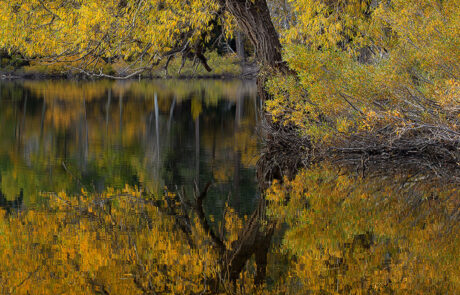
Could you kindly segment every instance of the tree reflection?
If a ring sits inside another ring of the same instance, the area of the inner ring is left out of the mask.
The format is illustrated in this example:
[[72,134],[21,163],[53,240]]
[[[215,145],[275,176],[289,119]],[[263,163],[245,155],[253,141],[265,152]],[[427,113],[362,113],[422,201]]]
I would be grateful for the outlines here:
[[[167,192],[160,198],[152,198],[137,190],[109,191],[103,194],[84,194],[73,198],[63,193],[49,195],[51,207],[41,210],[29,210],[15,216],[4,216],[0,222],[1,239],[0,258],[5,262],[0,267],[2,294],[27,294],[31,293],[52,294],[59,292],[70,294],[94,293],[115,294],[163,294],[224,292],[236,288],[227,282],[245,282],[239,277],[253,253],[257,267],[256,282],[264,277],[268,250],[274,227],[267,225],[262,226],[263,212],[259,209],[250,217],[243,221],[233,210],[228,209],[219,231],[211,226],[203,206],[209,185],[202,192],[187,200],[186,195]],[[251,288],[250,283],[244,288]]]
[[420,159],[410,167],[404,166],[411,159],[404,159],[405,163],[397,165],[383,165],[384,170],[377,168],[368,168],[365,175],[354,166],[338,169],[336,165],[324,164],[304,170],[291,181],[287,180],[282,184],[276,183],[269,189],[267,198],[271,201],[270,216],[285,223],[288,227],[279,250],[290,259],[287,275],[283,276],[284,287],[283,292],[295,293],[300,290],[321,294],[409,294],[453,294],[459,291],[459,238],[459,198],[458,183],[454,180],[459,170],[453,170],[449,178],[440,178],[421,168],[423,163]]
[[[212,91],[235,93],[235,87],[218,84],[209,86],[209,95],[200,87],[163,87],[150,83],[131,83],[110,84],[92,90],[66,85],[47,86],[9,87],[7,96],[3,87],[0,135],[5,139],[0,145],[1,190],[0,198],[0,293],[7,294],[366,294],[455,294],[460,292],[459,269],[459,215],[458,167],[447,170],[423,159],[373,162],[366,158],[344,163],[324,161],[303,169],[294,177],[275,180],[261,197],[243,180],[249,178],[241,167],[253,167],[258,145],[254,135],[256,109],[252,100],[245,99],[248,93],[218,101]],[[202,184],[213,178],[215,185],[192,189],[166,190],[164,184],[180,184],[184,178]],[[227,198],[229,190],[219,185],[226,181],[234,186],[234,194]],[[262,180],[271,180],[263,170]],[[24,91],[30,94],[26,102]],[[37,191],[63,192],[57,194]]]
[[182,191],[175,193],[166,191],[161,195],[155,196],[138,189],[110,190],[101,194],[82,192],[78,197],[70,197],[64,193],[48,195],[51,206],[7,215],[3,208],[0,226],[0,243],[2,292],[6,294],[48,293],[87,294],[188,294],[215,293],[238,294],[363,294],[407,294],[454,293],[458,292],[459,212],[458,185],[445,179],[435,178],[419,169],[391,171],[371,171],[365,176],[350,169],[324,163],[302,171],[293,179],[274,183],[267,192],[267,202],[262,198],[251,216],[240,217],[234,209],[227,206],[223,217],[217,222],[205,207],[210,184],[190,195]]
[[[223,191],[234,185],[239,188],[243,196],[255,196],[255,179],[250,177],[242,178],[233,184],[233,175],[239,176],[240,171],[245,176],[252,174],[258,148],[255,133],[255,84],[238,81],[169,81],[118,82],[104,81],[89,82],[55,81],[26,81],[17,83],[2,83],[1,91],[0,122],[0,173],[3,177],[2,186],[4,195],[11,199],[23,188],[26,203],[30,205],[40,202],[39,191],[65,191],[69,193],[79,192],[82,187],[90,191],[102,192],[107,187],[123,188],[125,184],[142,185],[145,189],[155,193],[161,192],[164,186],[186,185],[190,192],[193,181],[215,180]],[[254,207],[253,202],[247,202],[241,206],[248,212]],[[240,128],[236,128],[235,119],[241,120]],[[217,199],[218,193],[211,193],[210,198]],[[194,150],[195,157],[190,157],[190,149]],[[238,136],[238,145],[232,144]],[[63,162],[68,169],[63,169]],[[225,197],[220,202],[222,207]]]

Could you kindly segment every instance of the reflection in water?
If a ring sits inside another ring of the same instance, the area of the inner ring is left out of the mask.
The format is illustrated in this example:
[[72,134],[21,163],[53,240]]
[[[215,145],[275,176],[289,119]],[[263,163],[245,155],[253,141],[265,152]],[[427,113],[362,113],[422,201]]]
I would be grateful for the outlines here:
[[[103,91],[84,86],[79,94],[73,94],[80,88],[65,83],[47,84],[37,82],[8,88],[0,103],[1,134],[6,140],[1,144],[0,162],[2,190],[0,194],[0,294],[263,294],[456,294],[460,292],[459,188],[455,178],[440,178],[417,167],[377,168],[359,171],[354,167],[344,167],[323,163],[300,172],[295,179],[273,184],[266,194],[267,202],[262,198],[256,201],[253,166],[257,147],[254,136],[256,101],[250,98],[253,88],[239,84],[243,99],[238,99],[235,85],[213,90],[213,86],[189,86],[190,93],[178,86],[150,83],[110,84],[96,83]],[[162,185],[191,184],[194,180],[202,190],[163,190]],[[56,113],[69,112],[68,116],[49,115],[56,107]],[[210,180],[217,182],[210,189],[205,183]],[[216,92],[225,99],[213,100]],[[63,92],[62,99],[51,98]],[[35,193],[36,200],[27,196]],[[84,94],[87,100],[77,99]]]
[[0,98],[0,134],[3,140],[0,144],[0,164],[1,190],[6,199],[13,200],[18,196],[20,190],[24,189],[24,203],[30,207],[41,202],[39,191],[65,191],[71,194],[84,189],[90,192],[103,192],[107,187],[122,188],[126,185],[136,185],[149,192],[158,193],[166,187],[185,186],[189,191],[195,181],[199,184],[212,180],[218,184],[218,190],[210,194],[214,207],[222,209],[226,199],[220,192],[231,192],[239,210],[249,213],[254,204],[256,189],[253,169],[257,155],[257,137],[255,131],[257,105],[255,83],[236,81],[174,81],[114,82],[107,81],[87,82],[49,81],[31,81],[1,84]]
[[[231,207],[227,207],[223,218],[214,225],[210,223],[212,217],[203,210],[202,202],[207,202],[206,189],[192,197],[184,193],[155,196],[127,188],[121,191],[110,190],[101,194],[83,194],[77,198],[52,193],[45,196],[50,200],[48,208],[30,210],[14,215],[7,215],[3,209],[0,221],[0,259],[5,262],[0,266],[1,291],[6,294],[151,294],[203,294],[207,293],[252,294],[259,292],[263,294],[457,294],[459,290],[459,212],[458,185],[425,174],[387,173],[385,177],[361,176],[348,170],[340,171],[325,164],[302,172],[292,181],[273,185],[267,194],[268,208],[261,202],[251,217],[241,217]],[[274,232],[273,245],[269,246]]]
[[431,171],[426,172],[419,169],[400,168],[394,171],[387,166],[385,170],[375,168],[367,171],[368,175],[364,177],[353,168],[340,170],[331,165],[324,164],[299,173],[293,181],[288,181],[282,185],[276,184],[270,188],[267,197],[272,202],[269,215],[285,223],[287,227],[280,250],[281,254],[290,258],[286,273],[281,274],[285,282],[283,292],[294,293],[300,290],[323,294],[456,294],[460,291],[459,244],[460,199],[458,182],[452,181],[454,177],[446,179],[436,178]]

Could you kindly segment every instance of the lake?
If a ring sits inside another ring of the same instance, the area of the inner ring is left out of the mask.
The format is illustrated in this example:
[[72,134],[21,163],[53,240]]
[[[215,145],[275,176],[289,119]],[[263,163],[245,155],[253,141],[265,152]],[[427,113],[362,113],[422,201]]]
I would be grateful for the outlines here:
[[216,184],[214,192],[210,194],[214,207],[222,208],[227,198],[217,196],[231,194],[232,206],[248,213],[254,206],[254,199],[257,193],[254,166],[258,156],[258,138],[256,132],[256,122],[260,104],[256,98],[256,85],[252,82],[213,81],[165,81],[112,83],[108,81],[87,82],[38,81],[1,84],[0,109],[0,134],[2,138],[0,153],[1,190],[7,200],[13,200],[23,191],[22,208],[30,208],[42,202],[40,192],[54,192],[63,191],[73,194],[82,190],[102,192],[109,188],[119,189],[127,185],[140,187],[152,193],[162,192],[165,187],[173,189],[184,186],[190,190],[195,182],[199,185],[211,181]]
[[325,161],[311,165],[292,179],[274,183],[264,196],[258,190],[255,164],[263,151],[263,133],[260,129],[262,102],[258,99],[256,82],[235,80],[159,80],[137,81],[44,81],[0,82],[0,277],[0,294],[411,294],[457,294],[460,290],[460,221],[458,171],[441,173],[435,164],[416,159],[372,161],[362,158],[345,161]]

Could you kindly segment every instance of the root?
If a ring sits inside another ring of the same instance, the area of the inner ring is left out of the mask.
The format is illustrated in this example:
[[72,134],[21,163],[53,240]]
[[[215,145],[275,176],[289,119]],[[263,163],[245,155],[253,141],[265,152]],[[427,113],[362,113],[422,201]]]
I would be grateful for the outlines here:
[[404,132],[397,132],[388,128],[380,132],[358,133],[337,140],[331,145],[325,146],[313,145],[308,137],[302,137],[299,129],[296,126],[277,124],[267,118],[261,125],[265,145],[262,155],[257,164],[257,174],[260,187],[264,191],[275,180],[283,181],[284,177],[290,179],[294,178],[298,171],[312,164],[324,161],[329,161],[341,166],[354,167],[364,174],[368,172],[373,168],[378,168],[373,170],[385,171],[389,169],[401,168],[405,170],[409,169],[415,173],[422,171],[428,171],[436,176],[460,182],[460,137],[456,133],[443,130],[439,128],[415,129]]
[[311,145],[308,138],[299,136],[299,129],[292,125],[286,126],[274,123],[268,119],[264,119],[260,124],[259,128],[262,138],[264,138],[264,147],[262,154],[257,163],[257,175],[259,186],[262,191],[268,188],[274,180],[282,181],[284,177],[291,179],[296,175],[299,170],[307,166],[310,160],[311,150]]

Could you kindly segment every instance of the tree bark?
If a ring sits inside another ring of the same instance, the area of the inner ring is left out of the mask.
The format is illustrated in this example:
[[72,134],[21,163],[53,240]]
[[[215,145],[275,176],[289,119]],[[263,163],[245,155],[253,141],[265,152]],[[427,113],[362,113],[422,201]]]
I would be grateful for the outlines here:
[[253,45],[255,49],[255,55],[261,69],[257,79],[258,93],[262,100],[269,100],[270,96],[265,90],[265,84],[270,73],[279,72],[286,74],[290,73],[289,69],[282,59],[282,47],[278,35],[271,19],[270,12],[266,0],[219,0],[222,6],[234,16],[241,31],[246,35]]
[[246,61],[246,56],[244,42],[245,40],[244,35],[239,29],[236,33],[236,39],[235,37],[236,43],[236,50],[239,58],[243,66]]
[[249,39],[255,48],[256,58],[262,67],[270,67],[274,69],[279,69],[285,67],[282,61],[282,48],[278,35],[272,22],[268,6],[266,0],[256,0],[252,1],[246,0],[220,0],[221,4],[235,17],[240,29]]

